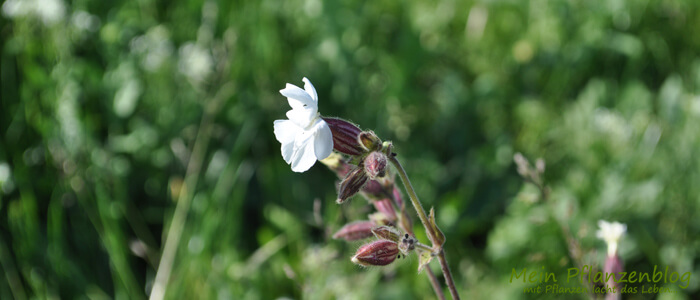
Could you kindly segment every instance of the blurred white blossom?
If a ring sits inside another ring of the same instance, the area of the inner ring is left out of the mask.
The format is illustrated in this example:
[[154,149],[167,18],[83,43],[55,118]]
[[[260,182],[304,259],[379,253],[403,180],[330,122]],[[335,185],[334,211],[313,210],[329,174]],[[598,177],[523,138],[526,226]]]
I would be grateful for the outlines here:
[[146,70],[152,72],[156,71],[167,59],[171,57],[174,48],[169,38],[170,34],[166,26],[159,25],[149,29],[145,35],[138,36],[131,40],[130,47],[132,52],[141,56],[141,66]]
[[191,80],[195,82],[201,82],[207,79],[213,69],[213,58],[207,49],[195,43],[188,43],[180,48],[179,53],[180,57],[179,64],[179,71],[189,78]]
[[288,83],[280,93],[288,98],[288,102],[292,109],[286,113],[289,120],[274,120],[274,133],[277,139],[281,144],[281,150],[284,160],[291,165],[293,172],[303,172],[309,169],[318,160],[328,157],[333,149],[333,140],[331,131],[329,126],[320,116],[318,112],[318,97],[315,89],[307,78],[303,78],[305,85],[303,89]]
[[626,232],[626,225],[618,222],[608,222],[604,220],[599,220],[598,223],[599,229],[596,233],[596,236],[606,242],[608,247],[608,256],[611,257],[615,255],[617,251],[619,241]]
[[100,21],[98,17],[82,10],[78,10],[72,14],[71,18],[71,22],[74,27],[81,31],[88,31],[93,32],[97,30],[100,25]]
[[52,25],[64,19],[66,8],[62,0],[7,0],[2,6],[3,15],[12,18],[27,16],[35,17],[41,20],[46,25]]

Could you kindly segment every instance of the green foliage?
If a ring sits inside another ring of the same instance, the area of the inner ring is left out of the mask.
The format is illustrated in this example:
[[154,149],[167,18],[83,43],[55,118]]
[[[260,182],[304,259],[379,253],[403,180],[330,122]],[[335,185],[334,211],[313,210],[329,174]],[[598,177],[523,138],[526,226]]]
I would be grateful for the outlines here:
[[[140,1],[6,1],[2,4],[0,78],[0,267],[0,298],[145,298],[151,288],[177,203],[192,195],[168,287],[167,298],[270,299],[280,297],[320,299],[423,298],[435,296],[424,275],[416,275],[418,260],[415,256],[384,268],[359,269],[348,260],[359,245],[333,241],[329,236],[347,222],[363,218],[371,207],[359,197],[342,206],[335,205],[334,175],[320,163],[304,174],[293,173],[284,162],[272,131],[272,120],[284,118],[288,103],[278,92],[288,82],[299,85],[306,75],[318,89],[321,114],[349,119],[393,143],[425,207],[435,207],[436,220],[446,237],[445,249],[463,298],[530,298],[521,292],[524,284],[509,283],[511,269],[543,267],[563,279],[567,268],[574,266],[560,224],[567,224],[583,251],[583,259],[601,267],[605,244],[594,237],[598,219],[621,221],[629,227],[619,249],[627,270],[648,271],[657,265],[692,274],[690,286],[670,296],[681,299],[700,297],[700,161],[697,154],[700,147],[700,1],[443,1],[435,4],[421,1]],[[551,190],[549,201],[517,174],[512,158],[516,152],[546,161],[545,183]],[[423,231],[416,226],[419,240],[428,242]],[[204,149],[192,149],[198,140]]]

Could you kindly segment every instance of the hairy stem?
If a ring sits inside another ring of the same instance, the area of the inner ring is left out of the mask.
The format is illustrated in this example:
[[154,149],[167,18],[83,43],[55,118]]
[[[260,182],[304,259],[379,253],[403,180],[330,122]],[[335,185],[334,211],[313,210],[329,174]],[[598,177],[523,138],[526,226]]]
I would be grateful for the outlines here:
[[[426,267],[426,274],[435,292],[438,299],[441,300],[445,300],[445,296],[441,286],[436,277],[434,273],[430,268],[431,267]],[[407,233],[414,236],[416,235],[413,232],[413,228],[405,228],[404,223],[400,222],[399,226]],[[410,220],[410,217],[406,211],[399,206],[397,210],[401,212],[401,217],[405,218]],[[395,196],[391,193],[387,193],[388,197],[392,198],[392,206],[398,202]],[[423,249],[432,252],[431,248],[419,242],[419,247],[426,247],[429,249]]]
[[445,297],[442,289],[437,279],[437,278],[433,272],[429,267],[426,267],[425,269],[427,273],[426,273],[437,296],[439,300],[445,300]]
[[444,250],[442,250],[438,255],[438,259],[440,263],[442,271],[451,294],[453,298],[453,299],[457,300],[460,299],[455,286],[454,283],[445,254]]
[[425,211],[421,204],[415,191],[411,184],[407,174],[402,166],[393,153],[387,156],[397,170],[411,201],[411,202],[419,217],[433,246],[433,251],[439,253],[438,257],[445,280],[452,297],[455,300],[459,300],[460,298],[455,286],[448,263],[441,245],[436,245],[437,238],[437,234],[430,225]]

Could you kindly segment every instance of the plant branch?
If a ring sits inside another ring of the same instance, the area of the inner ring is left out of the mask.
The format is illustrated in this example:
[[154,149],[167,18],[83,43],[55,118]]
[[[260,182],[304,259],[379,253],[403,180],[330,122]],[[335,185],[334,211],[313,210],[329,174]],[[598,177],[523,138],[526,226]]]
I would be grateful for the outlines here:
[[444,277],[451,295],[454,300],[459,300],[460,298],[455,286],[448,263],[441,245],[436,245],[437,238],[437,234],[433,229],[432,225],[430,225],[428,218],[409,179],[407,174],[401,164],[396,158],[394,153],[389,153],[388,158],[397,170],[411,201],[411,202],[419,217],[433,246],[433,251],[438,253],[438,257]]
[[[445,300],[445,296],[441,286],[436,277],[434,273],[430,267],[426,267],[426,274],[439,300]],[[412,228],[403,228],[406,227],[403,222],[400,222],[399,225],[403,230],[411,235],[415,236]],[[398,207],[398,209],[401,213],[401,218],[405,218],[410,220],[410,217],[404,208],[403,210],[402,207]],[[386,192],[387,196],[393,199],[392,206],[397,205],[398,202],[396,198],[393,193]],[[433,252],[431,248],[421,243],[418,243],[417,247],[427,247],[427,251]],[[392,179],[392,185],[395,184]]]
[[433,272],[430,268],[431,267],[426,267],[425,269],[427,273],[426,273],[437,296],[439,300],[445,300],[445,296],[441,287],[437,279],[437,278]]

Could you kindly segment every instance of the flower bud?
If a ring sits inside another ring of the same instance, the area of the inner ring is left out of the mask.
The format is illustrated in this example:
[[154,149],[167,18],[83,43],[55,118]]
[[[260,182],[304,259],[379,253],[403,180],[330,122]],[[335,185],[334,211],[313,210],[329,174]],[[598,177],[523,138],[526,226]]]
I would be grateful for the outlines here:
[[370,221],[357,221],[345,225],[337,232],[333,236],[334,239],[343,239],[347,241],[352,241],[364,239],[373,236],[372,228],[376,225]]
[[383,177],[386,175],[387,157],[382,152],[374,151],[369,154],[365,159],[364,164],[365,170],[370,178],[370,179],[374,179],[378,177]]
[[397,206],[398,207],[400,208],[403,207],[403,201],[401,193],[399,189],[395,186],[394,187],[392,193]]
[[372,201],[372,203],[377,211],[381,212],[386,217],[388,221],[392,222],[396,220],[397,216],[396,217],[396,212],[390,199],[386,198],[383,199],[374,201]]
[[342,179],[342,178],[346,177],[349,172],[354,168],[354,166],[346,162],[346,158],[339,154],[333,152],[326,158],[320,161],[321,163],[325,164],[328,168],[336,173],[338,177]]
[[330,128],[332,133],[334,150],[338,151],[338,152],[353,156],[360,156],[364,151],[359,142],[359,137],[361,130],[356,125],[344,120],[336,118],[323,118]]
[[381,149],[382,147],[382,142],[378,137],[373,131],[364,131],[359,134],[359,141],[366,151],[377,151]]
[[398,245],[394,242],[386,240],[378,240],[360,247],[352,258],[351,261],[356,264],[364,266],[381,266],[390,264],[394,261],[399,253]]
[[349,198],[356,194],[365,184],[368,180],[363,167],[358,167],[351,171],[346,177],[340,184],[339,189],[339,195],[337,201],[337,203],[341,204]]
[[362,189],[362,191],[368,199],[372,200],[373,199],[381,199],[387,196],[384,188],[381,183],[380,183],[376,180],[368,180],[368,181]]
[[394,221],[388,219],[390,218],[383,213],[381,212],[376,212],[368,215],[368,219],[373,222],[375,226],[386,225],[393,225]]
[[400,233],[396,228],[388,226],[378,226],[380,227],[376,227],[371,230],[374,235],[378,238],[384,240],[392,241],[396,243],[398,243],[400,238]]

